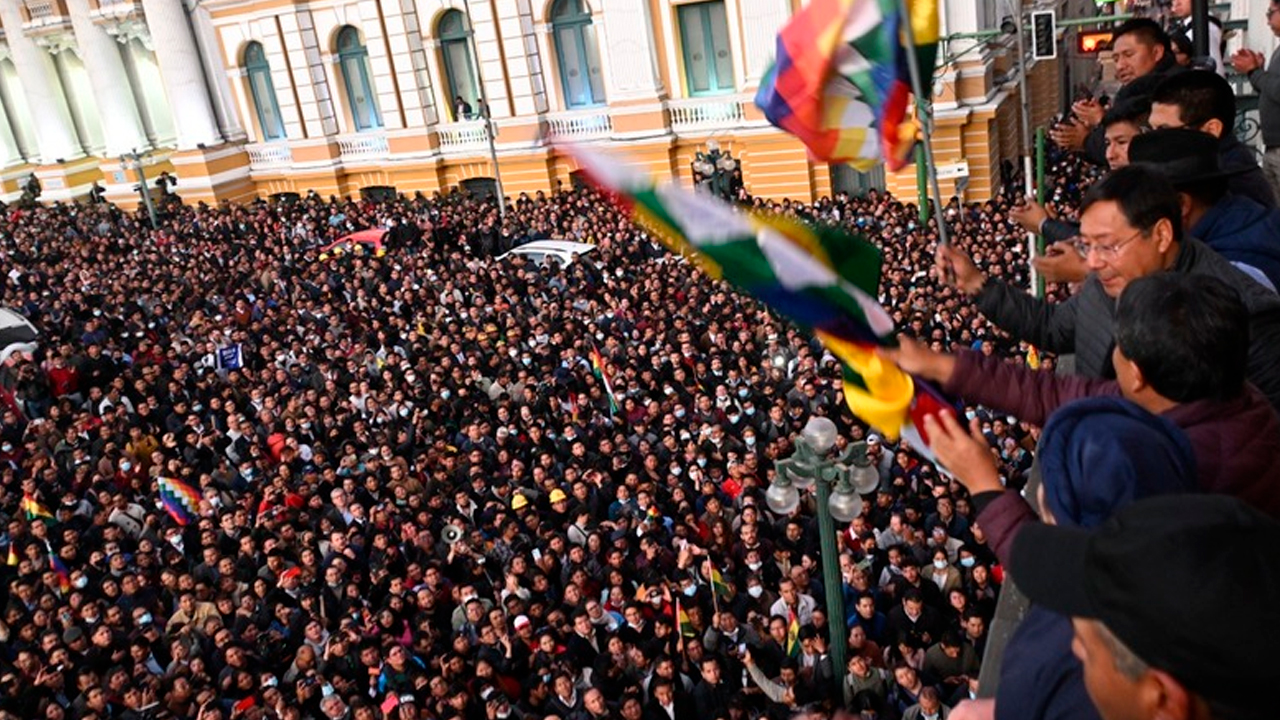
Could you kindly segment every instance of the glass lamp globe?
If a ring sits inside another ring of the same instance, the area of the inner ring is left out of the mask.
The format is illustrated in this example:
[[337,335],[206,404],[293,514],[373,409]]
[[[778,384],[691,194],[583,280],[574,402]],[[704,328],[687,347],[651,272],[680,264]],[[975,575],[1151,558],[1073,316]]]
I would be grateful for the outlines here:
[[788,515],[796,510],[799,504],[799,492],[789,484],[773,483],[766,492],[766,502],[771,511],[779,515]]
[[792,472],[788,474],[788,478],[792,485],[798,490],[803,491],[811,489],[815,484],[815,477],[811,475],[801,472]]
[[828,505],[832,517],[839,522],[850,522],[861,514],[863,509],[863,500],[859,495],[853,492],[838,490],[831,495]]
[[837,428],[834,422],[827,417],[819,416],[813,416],[802,430],[802,437],[818,455],[826,455],[835,444],[837,436]]
[[857,493],[863,495],[873,493],[878,489],[881,480],[879,472],[874,466],[868,465],[857,465],[855,464],[852,471],[852,482]]

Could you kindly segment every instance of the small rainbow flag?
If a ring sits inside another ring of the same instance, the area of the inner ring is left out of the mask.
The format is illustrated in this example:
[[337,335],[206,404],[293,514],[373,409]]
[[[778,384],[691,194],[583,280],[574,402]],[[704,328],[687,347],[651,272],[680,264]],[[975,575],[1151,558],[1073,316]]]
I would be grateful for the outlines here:
[[58,578],[60,591],[65,594],[71,591],[71,584],[70,571],[62,560],[56,555],[51,552],[49,553],[50,567]]
[[16,550],[15,545],[11,542],[8,548],[6,563],[7,566],[16,566],[20,563]]
[[1028,347],[1026,355],[1026,365],[1033,370],[1039,370],[1041,365],[1041,359],[1037,348],[1033,345]]
[[184,526],[196,519],[201,496],[194,488],[176,479],[160,477],[158,481],[159,494],[165,509],[178,524]]
[[611,384],[605,370],[605,365],[603,357],[596,346],[592,343],[590,354],[590,360],[594,374],[602,381],[608,397],[611,415],[616,415],[619,410],[619,406]]
[[53,514],[33,497],[29,494],[24,494],[23,498],[20,504],[21,509],[25,514],[27,520],[33,520],[38,518],[45,519],[53,519]]

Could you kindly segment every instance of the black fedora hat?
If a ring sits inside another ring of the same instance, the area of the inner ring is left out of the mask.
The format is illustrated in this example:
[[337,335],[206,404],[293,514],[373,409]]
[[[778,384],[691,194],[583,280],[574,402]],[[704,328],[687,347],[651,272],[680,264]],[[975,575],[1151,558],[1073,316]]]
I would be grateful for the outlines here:
[[1175,187],[1181,187],[1189,184],[1226,178],[1246,172],[1249,168],[1222,169],[1219,158],[1219,139],[1202,131],[1185,128],[1170,128],[1149,131],[1133,138],[1129,147],[1129,163],[1134,164],[1143,164],[1161,174]]

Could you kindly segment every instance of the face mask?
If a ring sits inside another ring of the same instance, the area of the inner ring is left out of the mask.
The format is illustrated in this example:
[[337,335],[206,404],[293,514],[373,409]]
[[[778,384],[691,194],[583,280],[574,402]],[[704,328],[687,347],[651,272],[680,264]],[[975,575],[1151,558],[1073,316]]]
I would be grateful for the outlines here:
[[691,585],[683,588],[683,594],[687,597],[693,597],[697,592],[697,588],[695,585]]
[[670,387],[664,387],[664,394],[668,396],[670,396],[674,394],[674,390]]
[[441,397],[446,400],[450,399],[451,395],[451,391],[447,390],[445,390],[441,392]]
[[138,625],[148,625],[152,623],[153,618],[150,613],[145,613],[138,617]]
[[675,466],[670,469],[671,474],[678,477],[682,474],[682,468]]
[[400,408],[399,413],[400,417],[406,417],[410,414],[410,410],[407,408]]
[[971,421],[977,417],[976,411],[972,410],[968,410],[965,414],[967,419]]
[[748,416],[753,416],[756,411],[754,407],[749,407],[744,409],[744,413]]
[[742,398],[747,397],[750,393],[749,389],[745,388],[740,388],[738,391],[738,396]]
[[705,467],[707,463],[707,459],[705,458],[698,458],[697,460],[697,464],[701,469],[701,467]]
[[683,409],[678,409],[674,411],[674,416],[678,419],[683,419],[686,415],[686,411]]
[[965,557],[960,559],[960,563],[963,567],[968,568],[972,568],[976,563],[976,558],[971,556],[969,557]]
[[6,443],[0,447],[0,451],[2,451],[5,453],[9,453],[13,451],[13,447],[10,443]]
[[747,436],[743,438],[745,443],[749,448],[755,446],[756,440],[755,436]]
[[730,423],[735,423],[735,424],[739,421],[741,416],[736,414],[732,414],[727,416]]
[[79,576],[74,580],[73,584],[76,589],[84,589],[88,584],[88,578],[84,576]]
[[121,463],[121,469],[125,472],[129,472],[132,468],[132,463],[127,461]]
[[763,593],[763,587],[758,585],[756,586],[750,586],[748,589],[748,594],[753,598],[760,598]]
[[660,597],[655,597],[650,600],[651,604],[655,607],[661,607],[663,603],[663,599]]
[[763,565],[763,563],[757,562],[747,563],[748,568],[753,572],[758,571]]
[[944,560],[934,560],[933,563],[934,567],[940,570],[945,569],[948,563]]
[[682,442],[686,442],[691,439],[691,435],[686,431],[681,431],[679,438]]

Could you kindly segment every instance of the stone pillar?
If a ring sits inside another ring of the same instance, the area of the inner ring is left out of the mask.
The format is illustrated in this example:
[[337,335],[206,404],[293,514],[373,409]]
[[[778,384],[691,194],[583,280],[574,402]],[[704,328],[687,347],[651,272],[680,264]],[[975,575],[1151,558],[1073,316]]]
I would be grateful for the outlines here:
[[147,144],[146,134],[124,64],[119,43],[91,19],[89,0],[65,0],[82,59],[89,75],[104,131],[106,157],[118,157],[124,153],[145,148]]
[[50,165],[58,162],[80,158],[84,154],[75,132],[68,105],[51,56],[24,33],[22,15],[17,2],[0,2],[0,21],[6,30],[5,34],[12,58],[33,116],[37,143],[42,164]]
[[206,84],[200,52],[197,46],[182,2],[173,0],[143,0],[143,8],[154,46],[159,69],[174,118],[178,150],[191,150],[200,145],[213,146],[223,142]]

